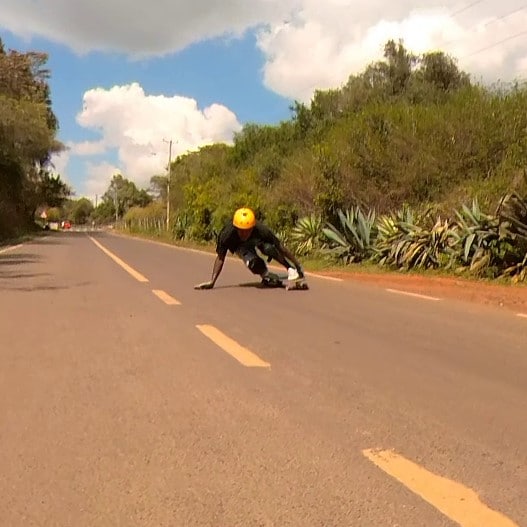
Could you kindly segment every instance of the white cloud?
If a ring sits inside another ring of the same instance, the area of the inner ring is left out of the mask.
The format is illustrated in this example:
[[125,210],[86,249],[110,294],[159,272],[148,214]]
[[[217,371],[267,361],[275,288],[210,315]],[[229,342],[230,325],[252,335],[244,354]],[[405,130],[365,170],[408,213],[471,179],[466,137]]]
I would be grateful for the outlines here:
[[85,141],[77,143],[69,143],[70,151],[72,155],[83,156],[87,156],[101,154],[105,152],[106,146],[103,140],[97,141]]
[[81,53],[97,50],[102,51],[122,51],[140,57],[163,54],[179,50],[196,41],[219,36],[239,36],[249,27],[260,23],[280,20],[298,0],[191,0],[152,0],[148,2],[123,0],[92,0],[88,2],[81,0],[3,0],[0,12],[0,26],[12,31],[20,36],[40,36],[66,45]]
[[71,184],[67,176],[66,169],[69,162],[70,156],[70,152],[67,150],[56,154],[52,154],[51,161],[52,167],[50,167],[50,172],[55,175],[60,175],[61,179],[69,184]]
[[522,32],[527,26],[527,9],[520,9],[517,0],[502,0],[498,9],[488,2],[481,2],[456,13],[453,6],[443,7],[436,2],[428,0],[419,3],[409,0],[389,4],[376,0],[359,4],[353,0],[304,0],[303,6],[290,21],[260,30],[257,42],[267,59],[264,69],[264,82],[270,89],[288,97],[309,101],[315,89],[325,89],[341,86],[351,74],[361,72],[370,62],[382,59],[383,47],[388,39],[403,39],[406,47],[416,54],[440,48],[459,60],[459,67],[486,80],[509,80],[519,74],[525,74],[524,66],[527,55],[527,36],[509,39],[484,51],[480,50]]
[[100,201],[101,196],[107,191],[111,179],[113,175],[121,173],[118,167],[107,162],[97,163],[87,162],[87,176],[82,194],[95,202],[96,195]]
[[[191,43],[214,37],[239,36],[249,28],[259,28],[258,45],[265,55],[264,82],[272,90],[287,97],[309,100],[315,88],[333,88],[345,82],[350,74],[361,72],[368,63],[382,58],[383,44],[390,38],[403,38],[407,47],[418,53],[437,48],[450,52],[465,70],[492,80],[498,77],[509,79],[520,73],[525,74],[525,62],[527,55],[527,35],[506,39],[523,32],[527,26],[527,9],[520,0],[502,0],[499,4],[486,0],[475,2],[451,0],[404,0],[388,3],[383,0],[360,2],[356,0],[209,0],[156,0],[130,3],[126,0],[93,0],[89,3],[78,0],[3,0],[0,12],[0,26],[22,36],[41,36],[64,44],[80,52],[96,50],[122,52],[139,58],[179,51]],[[483,47],[494,45],[488,50],[479,52]]]
[[99,141],[79,143],[71,146],[71,155],[88,155],[116,150],[119,160],[119,167],[105,162],[99,164],[89,163],[88,168],[88,178],[84,190],[91,195],[104,192],[115,173],[120,173],[141,187],[147,187],[152,175],[165,172],[168,165],[169,149],[168,141],[172,139],[172,160],[179,154],[194,150],[203,145],[220,142],[231,143],[234,132],[240,130],[241,126],[234,113],[224,106],[216,103],[200,111],[195,100],[181,96],[147,95],[139,84],[135,83],[125,86],[115,86],[108,90],[100,88],[90,90],[84,94],[83,108],[76,118],[82,127],[99,130],[102,136]]

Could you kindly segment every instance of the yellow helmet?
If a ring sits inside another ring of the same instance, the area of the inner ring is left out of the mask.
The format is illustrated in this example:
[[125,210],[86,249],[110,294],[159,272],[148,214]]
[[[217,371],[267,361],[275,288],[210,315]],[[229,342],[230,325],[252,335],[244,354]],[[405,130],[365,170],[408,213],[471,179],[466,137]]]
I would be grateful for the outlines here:
[[255,226],[256,220],[254,212],[249,208],[240,208],[234,213],[233,222],[234,226],[240,229],[249,229]]

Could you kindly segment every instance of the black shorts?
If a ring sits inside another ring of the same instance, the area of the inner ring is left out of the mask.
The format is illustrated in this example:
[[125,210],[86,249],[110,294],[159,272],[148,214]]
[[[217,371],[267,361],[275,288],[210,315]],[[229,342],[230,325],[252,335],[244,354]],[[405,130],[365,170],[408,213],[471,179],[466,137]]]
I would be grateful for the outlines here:
[[236,250],[236,254],[243,260],[246,266],[249,270],[255,274],[260,274],[264,273],[267,269],[266,263],[256,252],[253,248],[241,247]]

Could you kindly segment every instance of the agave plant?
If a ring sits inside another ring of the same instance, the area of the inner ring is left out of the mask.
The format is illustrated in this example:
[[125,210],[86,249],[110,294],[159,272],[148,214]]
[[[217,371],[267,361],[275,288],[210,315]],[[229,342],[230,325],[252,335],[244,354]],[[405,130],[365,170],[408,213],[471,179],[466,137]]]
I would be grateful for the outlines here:
[[276,232],[277,237],[281,240],[284,245],[288,246],[290,245],[292,240],[291,235],[291,231],[285,228],[281,229]]
[[480,209],[477,199],[473,199],[471,209],[464,204],[461,211],[455,211],[457,218],[457,227],[454,231],[458,260],[462,261],[459,270],[467,270],[477,275],[487,274],[496,275],[507,260],[508,256],[514,253],[514,248],[510,234],[506,227],[498,217],[485,213]]
[[407,232],[413,228],[417,229],[416,216],[414,211],[406,205],[402,209],[394,213],[380,216],[377,221],[377,236],[374,251],[373,259],[381,265],[391,264],[396,260],[395,255],[395,245],[400,239],[402,231]]
[[365,215],[358,206],[345,211],[339,210],[338,215],[340,222],[340,229],[329,223],[323,229],[323,233],[328,240],[331,254],[339,259],[343,259],[346,263],[359,262],[369,258],[372,253],[377,232],[376,225],[376,216],[375,211],[371,210]]
[[501,223],[506,223],[508,229],[513,239],[518,243],[519,249],[523,252],[527,251],[527,199],[521,197],[516,193],[511,193],[503,196],[497,209],[496,214]]
[[376,251],[382,255],[379,264],[384,265],[391,265],[402,269],[423,268],[437,268],[448,263],[453,242],[452,228],[449,220],[438,217],[434,224],[429,229],[428,227],[401,221],[395,223],[391,236],[381,242],[380,239]]
[[503,277],[510,277],[512,282],[515,283],[527,281],[527,251],[525,255],[521,261],[515,264],[508,267],[500,276]]
[[290,234],[290,239],[293,247],[298,254],[303,255],[307,255],[320,248],[322,244],[323,224],[323,220],[319,214],[311,214],[311,215],[304,217],[297,221]]

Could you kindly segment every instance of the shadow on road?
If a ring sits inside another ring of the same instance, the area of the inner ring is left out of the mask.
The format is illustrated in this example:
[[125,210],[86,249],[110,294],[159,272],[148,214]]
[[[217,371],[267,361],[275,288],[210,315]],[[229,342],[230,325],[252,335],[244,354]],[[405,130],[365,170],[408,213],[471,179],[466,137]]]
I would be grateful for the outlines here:
[[31,253],[7,253],[5,254],[0,254],[0,265],[8,266],[11,265],[18,265],[26,263],[35,263],[42,260],[42,256]]
[[0,270],[0,279],[9,279],[28,278],[32,278],[46,276],[50,276],[50,273],[19,273]]
[[74,287],[81,287],[89,284],[89,281],[84,283],[63,285],[39,285],[28,287],[6,287],[1,289],[8,291],[26,292],[45,291],[52,291],[65,290],[70,289]]
[[[32,272],[29,270],[26,272],[18,267],[24,264],[30,264],[41,263],[43,256],[27,252],[22,253],[6,253],[0,254],[0,291],[15,291],[22,292],[45,291],[55,291],[81,287],[91,284],[91,282],[86,281],[75,283],[64,283],[60,284],[54,283],[53,274],[45,272]],[[21,285],[20,281],[16,284],[16,280],[27,280],[26,285]]]
[[260,281],[255,282],[247,282],[235,284],[224,285],[216,286],[215,284],[214,289],[222,289],[243,288],[252,288],[269,290],[276,289],[281,289],[284,287],[282,286],[271,287],[262,285]]
[[39,285],[37,284],[32,286],[18,287],[10,285],[4,284],[3,286],[0,282],[0,290],[9,291],[24,292],[47,291],[55,291],[64,290],[91,285],[92,282],[86,281],[87,282],[71,283],[72,284],[54,285],[45,284]]

